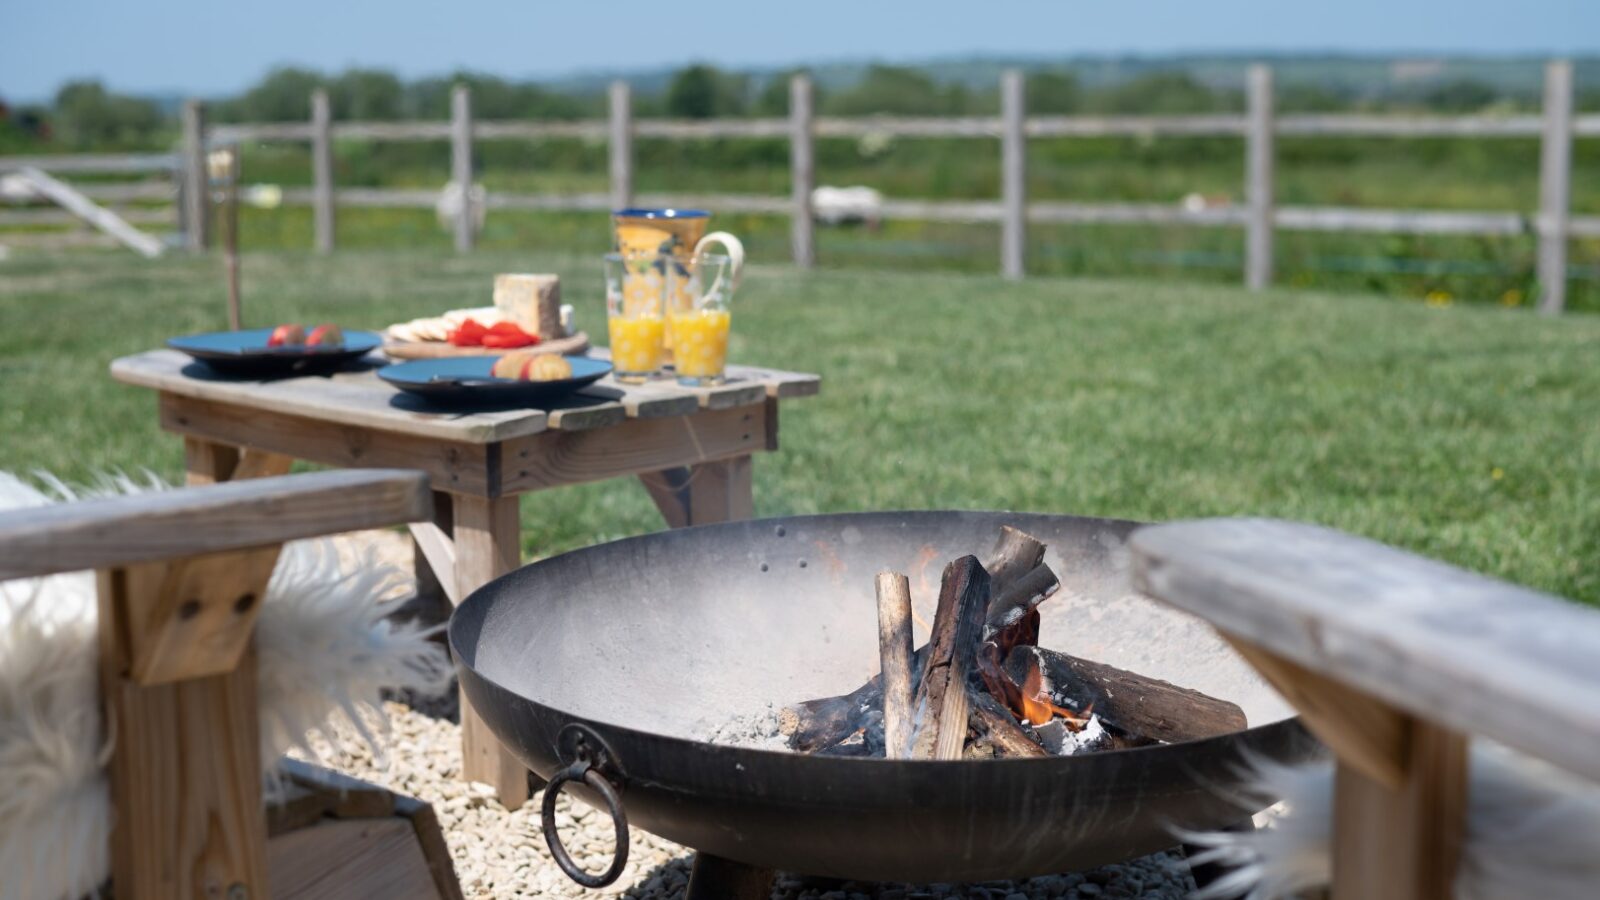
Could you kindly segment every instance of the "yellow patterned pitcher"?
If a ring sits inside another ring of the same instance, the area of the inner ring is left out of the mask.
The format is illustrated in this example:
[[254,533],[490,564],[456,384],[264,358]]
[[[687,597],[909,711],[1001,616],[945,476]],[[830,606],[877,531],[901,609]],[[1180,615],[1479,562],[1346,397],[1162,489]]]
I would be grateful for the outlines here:
[[706,210],[630,208],[614,211],[614,251],[625,257],[662,256],[671,258],[675,264],[666,294],[666,328],[663,340],[665,362],[672,362],[674,338],[671,325],[673,312],[683,313],[695,309],[692,272],[695,260],[711,245],[722,245],[729,259],[728,288],[736,288],[742,275],[744,248],[738,238],[726,232],[706,233],[711,213]]

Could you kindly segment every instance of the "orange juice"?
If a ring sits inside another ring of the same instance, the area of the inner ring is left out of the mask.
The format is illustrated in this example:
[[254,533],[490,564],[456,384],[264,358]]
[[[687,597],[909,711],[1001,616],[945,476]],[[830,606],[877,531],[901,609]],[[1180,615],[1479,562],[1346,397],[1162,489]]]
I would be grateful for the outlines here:
[[731,321],[728,310],[702,309],[697,311],[674,312],[669,316],[674,340],[675,365],[678,376],[683,378],[706,379],[720,378],[724,374]]
[[662,366],[664,323],[663,318],[650,316],[638,317],[611,316],[608,321],[611,354],[613,367],[619,375],[642,375],[654,373]]

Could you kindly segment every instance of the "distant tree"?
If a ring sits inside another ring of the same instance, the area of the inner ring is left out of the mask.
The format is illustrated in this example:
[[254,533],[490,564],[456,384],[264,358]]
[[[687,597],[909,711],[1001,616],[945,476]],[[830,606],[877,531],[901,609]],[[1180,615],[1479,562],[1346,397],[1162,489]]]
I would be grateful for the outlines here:
[[951,112],[952,102],[965,103],[965,95],[945,91],[927,74],[911,68],[879,65],[873,65],[856,84],[832,97],[827,104],[828,111],[840,115],[858,115],[878,113],[910,115],[939,115]]
[[1030,112],[1038,114],[1067,114],[1077,112],[1081,107],[1081,96],[1076,79],[1071,74],[1047,71],[1029,74],[1026,84],[1026,106]]
[[1423,101],[1428,108],[1439,111],[1460,113],[1477,111],[1491,105],[1501,98],[1500,92],[1491,86],[1479,81],[1468,79],[1458,79],[1432,88],[1423,96]]
[[694,119],[705,119],[715,117],[719,112],[719,72],[713,67],[703,64],[695,64],[682,69],[674,75],[667,92],[666,109],[670,116]]
[[464,85],[470,90],[473,117],[483,119],[570,119],[579,117],[588,111],[581,99],[549,91],[535,84],[510,82],[500,78],[471,72],[458,72],[448,77],[426,79],[414,82],[405,89],[405,115],[426,119],[447,118],[450,114],[451,92],[456,85]]
[[55,119],[60,137],[73,146],[84,147],[139,143],[147,140],[162,126],[162,115],[154,102],[108,92],[99,81],[74,81],[66,84],[58,92],[54,101]]
[[398,78],[390,72],[371,69],[349,69],[337,76],[328,86],[333,115],[338,119],[351,120],[394,120],[403,117],[404,89]]
[[1237,105],[1237,98],[1228,97],[1196,81],[1188,75],[1180,72],[1153,72],[1110,87],[1096,94],[1091,105],[1100,111],[1111,113],[1144,114],[1178,114],[1211,112]]
[[310,117],[310,95],[313,89],[327,84],[325,76],[313,70],[293,67],[279,67],[270,71],[261,81],[222,109],[222,117],[238,121],[303,121]]

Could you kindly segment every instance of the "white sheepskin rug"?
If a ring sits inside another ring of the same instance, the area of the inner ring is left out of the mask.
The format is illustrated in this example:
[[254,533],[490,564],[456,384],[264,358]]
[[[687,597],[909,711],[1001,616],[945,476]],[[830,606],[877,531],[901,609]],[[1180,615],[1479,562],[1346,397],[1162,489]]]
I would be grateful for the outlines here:
[[[1475,740],[1471,751],[1467,833],[1453,895],[1460,900],[1593,900],[1600,884],[1600,786],[1486,740]],[[1250,833],[1216,832],[1181,835],[1184,840],[1210,849],[1190,858],[1193,865],[1218,862],[1232,870],[1193,897],[1197,900],[1243,897],[1252,900],[1272,900],[1323,887],[1330,883],[1333,770],[1331,761],[1290,767],[1253,759],[1249,778],[1259,799],[1283,798],[1265,814],[1266,825]]]
[[[0,583],[0,900],[72,900],[95,892],[109,875],[109,837],[112,814],[105,769],[112,746],[102,726],[97,684],[95,583],[88,572]],[[432,630],[389,622],[376,598],[391,594],[403,572],[371,560],[343,560],[330,540],[286,544],[271,581],[257,624],[258,686],[261,715],[261,757],[269,767],[294,745],[312,753],[305,736],[342,717],[379,750],[384,726],[380,693],[389,688],[433,696],[447,688],[452,673],[447,652],[430,638]],[[38,486],[0,471],[0,510],[34,507],[66,501],[167,489],[151,476],[139,482],[123,476],[108,477],[87,490],[74,490],[48,476],[37,476]]]

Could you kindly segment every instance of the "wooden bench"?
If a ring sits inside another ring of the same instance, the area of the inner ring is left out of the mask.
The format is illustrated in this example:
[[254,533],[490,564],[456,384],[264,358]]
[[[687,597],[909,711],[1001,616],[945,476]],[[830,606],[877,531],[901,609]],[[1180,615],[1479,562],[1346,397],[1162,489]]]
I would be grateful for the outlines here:
[[1469,735],[1480,735],[1600,782],[1600,612],[1326,528],[1272,520],[1207,520],[1141,528],[1131,539],[1135,585],[1149,595],[1208,621],[1298,709],[1307,725],[1336,755],[1332,893],[1335,900],[1435,900],[1450,897],[1465,830]]
[[[399,470],[362,470],[273,477],[0,513],[0,581],[94,569],[98,585],[100,682],[107,733],[114,736],[109,775],[114,820],[111,849],[113,890],[118,900],[306,898],[373,895],[371,877],[388,878],[384,896],[458,898],[460,894],[437,825],[423,805],[359,783],[319,784],[307,766],[290,771],[291,808],[275,810],[272,847],[263,802],[253,631],[274,566],[285,541],[425,520],[432,516],[432,497],[425,474]],[[373,819],[395,813],[406,819],[403,829],[377,823],[328,831],[324,819]],[[299,852],[293,825],[316,827],[317,854]],[[421,872],[404,891],[393,889],[396,871]]]

